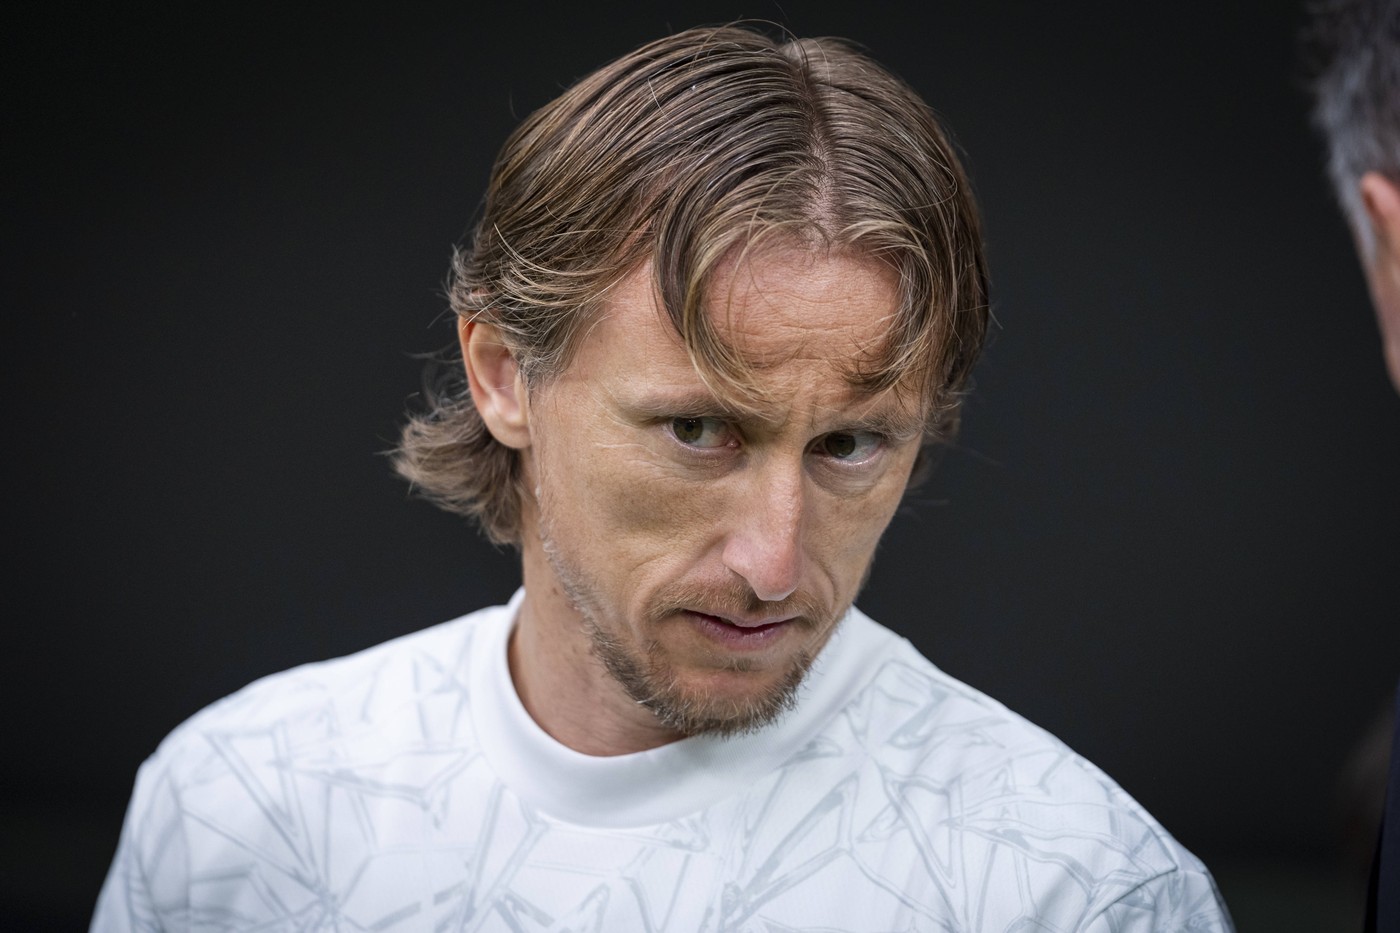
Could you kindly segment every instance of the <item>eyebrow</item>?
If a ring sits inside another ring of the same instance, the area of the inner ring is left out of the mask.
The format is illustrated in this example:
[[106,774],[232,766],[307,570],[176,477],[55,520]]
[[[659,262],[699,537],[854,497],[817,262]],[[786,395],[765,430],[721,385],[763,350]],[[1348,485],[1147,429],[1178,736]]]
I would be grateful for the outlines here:
[[644,417],[655,418],[689,416],[702,417],[718,417],[729,421],[761,420],[753,412],[747,411],[705,391],[687,391],[668,394],[662,391],[640,398],[619,398],[618,402],[629,412]]
[[884,436],[896,441],[908,441],[920,436],[926,431],[926,422],[924,418],[910,415],[901,410],[897,413],[887,410],[876,410],[855,419],[850,423],[851,427],[860,430],[867,430]]
[[[780,420],[767,418],[760,413],[737,406],[703,390],[653,394],[639,399],[617,399],[625,410],[636,417],[655,419],[671,417],[713,417],[738,424],[756,422],[778,425]],[[899,441],[911,440],[923,434],[926,426],[924,418],[907,412],[904,408],[886,405],[857,416],[837,420],[829,433],[844,431],[868,431]]]

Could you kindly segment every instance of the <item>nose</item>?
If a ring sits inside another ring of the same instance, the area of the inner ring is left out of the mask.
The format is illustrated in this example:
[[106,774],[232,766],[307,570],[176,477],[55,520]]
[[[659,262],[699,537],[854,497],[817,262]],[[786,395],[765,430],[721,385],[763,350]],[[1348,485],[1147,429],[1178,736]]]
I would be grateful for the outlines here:
[[776,466],[772,469],[755,471],[754,480],[736,505],[736,517],[724,544],[723,559],[726,567],[743,578],[758,598],[765,601],[779,601],[791,595],[799,585],[802,569],[802,529],[804,521],[803,485],[800,466],[794,468]]

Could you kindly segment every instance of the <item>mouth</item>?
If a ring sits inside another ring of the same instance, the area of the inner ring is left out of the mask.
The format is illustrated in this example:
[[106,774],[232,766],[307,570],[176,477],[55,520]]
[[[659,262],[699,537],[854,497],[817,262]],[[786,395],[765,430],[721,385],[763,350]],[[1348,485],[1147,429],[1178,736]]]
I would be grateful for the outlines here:
[[683,614],[703,635],[728,647],[740,649],[755,649],[764,647],[782,636],[784,632],[793,627],[796,619],[792,617],[778,618],[735,618],[719,616],[692,610],[685,610]]

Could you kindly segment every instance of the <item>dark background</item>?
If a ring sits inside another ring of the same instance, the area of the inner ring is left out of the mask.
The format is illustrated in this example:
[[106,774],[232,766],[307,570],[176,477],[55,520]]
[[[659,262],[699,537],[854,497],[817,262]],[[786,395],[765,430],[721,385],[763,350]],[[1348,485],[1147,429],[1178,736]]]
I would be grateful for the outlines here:
[[1346,760],[1387,702],[1400,670],[1400,401],[1387,383],[1363,282],[1324,180],[1294,61],[1301,11],[1289,3],[819,5],[754,1],[641,5],[602,14],[583,5],[293,10],[224,4],[215,11],[56,9],[12,16],[6,27],[3,237],[6,575],[5,784],[0,913],[17,929],[84,925],[112,852],[136,766],[177,722],[253,678],[301,662],[345,653],[506,598],[517,583],[512,555],[494,552],[464,523],[410,498],[383,458],[419,383],[420,355],[452,340],[440,292],[451,249],[475,215],[495,150],[517,120],[603,61],[672,29],[748,16],[776,20],[798,33],[852,36],[922,91],[958,137],[985,209],[999,331],[981,367],[960,443],[890,531],[862,605],[950,671],[1045,726],[1109,772],[1214,869],[1243,929],[1346,929],[1354,906],[1343,819],[1365,796],[1338,791]]

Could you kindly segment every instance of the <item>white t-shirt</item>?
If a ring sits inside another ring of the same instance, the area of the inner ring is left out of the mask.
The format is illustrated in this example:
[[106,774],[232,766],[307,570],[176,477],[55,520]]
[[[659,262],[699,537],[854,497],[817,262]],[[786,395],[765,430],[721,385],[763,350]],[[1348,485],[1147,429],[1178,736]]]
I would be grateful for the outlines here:
[[348,656],[270,676],[213,705],[177,728],[141,768],[113,866],[99,897],[93,931],[176,930],[790,931],[1230,930],[1229,922],[1206,869],[1107,777],[1043,731],[935,668],[906,642],[853,609],[816,662],[795,710],[759,733],[727,739],[695,737],[640,753],[611,757],[584,756],[552,740],[527,715],[510,682],[505,649],[521,593],[508,606],[491,608]]

